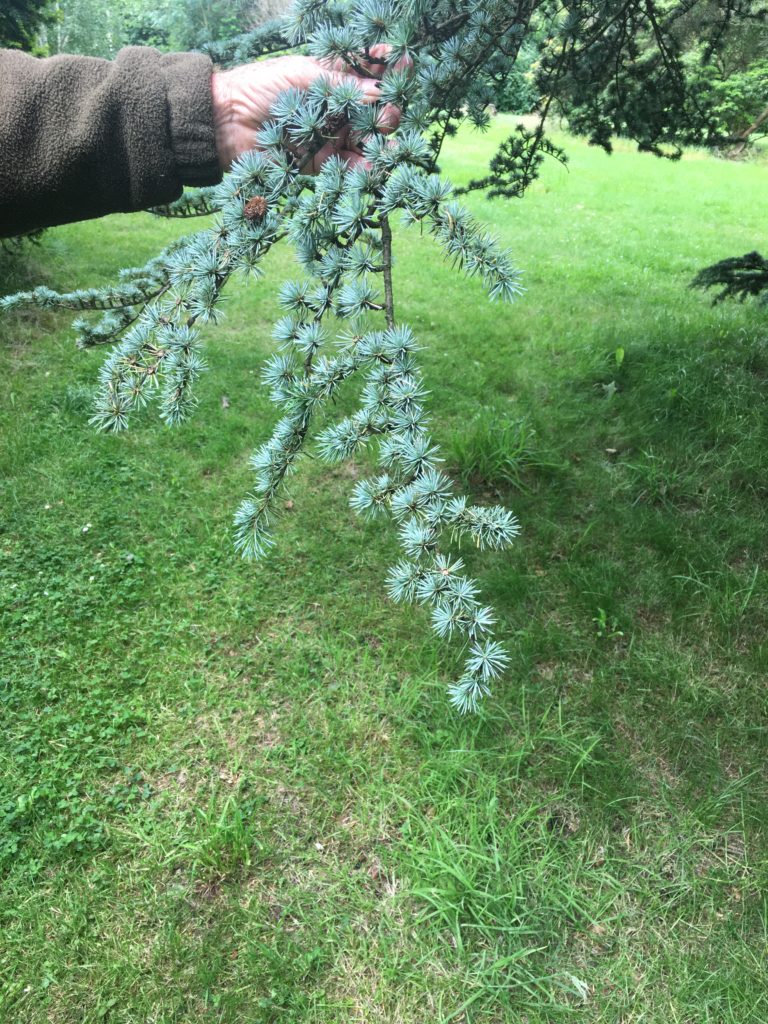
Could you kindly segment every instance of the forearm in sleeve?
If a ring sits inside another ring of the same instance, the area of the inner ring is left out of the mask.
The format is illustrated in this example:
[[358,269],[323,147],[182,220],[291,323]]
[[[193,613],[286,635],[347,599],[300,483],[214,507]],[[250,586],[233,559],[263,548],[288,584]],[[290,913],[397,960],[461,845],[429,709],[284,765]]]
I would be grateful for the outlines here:
[[91,57],[63,55],[41,59],[18,51],[0,50],[0,237],[23,233],[34,229],[119,212],[134,211],[178,198],[184,186],[217,183],[222,176],[216,154],[211,89],[212,64],[207,56],[192,53],[162,54],[152,48],[126,47],[111,61]]

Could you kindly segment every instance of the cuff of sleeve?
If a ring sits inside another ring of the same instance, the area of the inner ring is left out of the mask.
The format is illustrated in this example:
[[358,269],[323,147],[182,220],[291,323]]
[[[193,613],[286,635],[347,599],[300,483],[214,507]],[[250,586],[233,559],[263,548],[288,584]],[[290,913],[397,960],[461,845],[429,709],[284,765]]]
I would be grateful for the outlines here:
[[200,186],[217,184],[222,177],[216,150],[211,81],[213,66],[211,60],[203,54],[189,53],[164,54],[161,61],[161,70],[166,82],[170,136],[178,173],[183,185]]

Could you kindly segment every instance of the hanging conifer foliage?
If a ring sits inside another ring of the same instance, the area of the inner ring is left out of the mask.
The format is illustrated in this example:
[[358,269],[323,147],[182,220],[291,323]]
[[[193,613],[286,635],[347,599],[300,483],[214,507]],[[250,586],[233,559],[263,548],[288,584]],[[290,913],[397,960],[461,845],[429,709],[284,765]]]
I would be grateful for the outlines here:
[[[283,28],[282,46],[301,47],[314,56],[381,80],[379,101],[367,102],[359,89],[328,74],[304,91],[293,89],[281,95],[255,139],[255,149],[241,156],[219,186],[192,191],[157,214],[174,217],[216,213],[213,227],[178,240],[143,267],[124,270],[114,287],[59,294],[43,288],[3,299],[5,309],[23,303],[103,311],[96,319],[80,318],[75,324],[81,346],[115,343],[101,371],[93,425],[108,432],[126,429],[134,413],[152,401],[169,426],[183,421],[195,410],[195,383],[205,368],[201,335],[205,325],[219,320],[221,296],[232,275],[260,276],[262,260],[272,246],[284,240],[293,246],[305,275],[285,283],[279,294],[284,313],[273,329],[276,351],[263,368],[262,380],[279,412],[273,435],[252,454],[253,486],[234,516],[234,541],[244,557],[264,558],[274,543],[275,507],[286,480],[309,448],[331,464],[354,456],[367,446],[375,449],[381,472],[353,487],[350,503],[359,515],[389,517],[399,537],[403,556],[389,571],[385,586],[393,599],[428,605],[438,636],[460,638],[466,646],[465,669],[449,693],[460,711],[472,710],[509,659],[493,632],[495,617],[452,549],[463,538],[480,548],[505,549],[519,532],[516,518],[503,507],[476,506],[459,494],[441,467],[440,449],[430,432],[416,336],[397,316],[392,280],[393,244],[390,219],[423,227],[458,269],[482,279],[492,300],[511,301],[520,291],[519,274],[509,253],[456,200],[450,183],[434,172],[440,142],[455,117],[467,116],[482,126],[491,76],[502,72],[502,54],[514,54],[520,42],[518,6],[496,0],[455,4],[373,0],[339,3],[300,0]],[[338,130],[345,122],[365,155],[365,164],[350,169],[338,156],[326,160],[317,176],[306,173],[314,156]],[[354,376],[364,381],[359,411],[318,431],[315,424],[341,388]],[[386,135],[385,108],[392,103],[402,111],[396,134]],[[273,24],[261,32],[275,45]]]

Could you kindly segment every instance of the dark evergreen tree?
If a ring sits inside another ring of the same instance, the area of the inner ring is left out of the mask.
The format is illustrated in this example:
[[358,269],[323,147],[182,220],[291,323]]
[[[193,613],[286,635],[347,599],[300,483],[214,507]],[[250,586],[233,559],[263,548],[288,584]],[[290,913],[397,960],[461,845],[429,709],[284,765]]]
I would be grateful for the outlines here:
[[[621,135],[635,140],[641,149],[663,156],[678,157],[681,145],[730,146],[741,139],[741,129],[723,117],[718,83],[723,85],[753,70],[768,91],[768,80],[761,69],[768,43],[768,5],[762,0],[682,0],[678,3],[649,0],[555,0],[546,7],[549,27],[541,46],[538,82],[540,96],[550,99],[567,118],[571,129],[610,151],[612,135]],[[749,124],[768,100],[765,90],[761,102],[745,95],[741,112]],[[759,47],[745,46],[745,37],[754,37]]]

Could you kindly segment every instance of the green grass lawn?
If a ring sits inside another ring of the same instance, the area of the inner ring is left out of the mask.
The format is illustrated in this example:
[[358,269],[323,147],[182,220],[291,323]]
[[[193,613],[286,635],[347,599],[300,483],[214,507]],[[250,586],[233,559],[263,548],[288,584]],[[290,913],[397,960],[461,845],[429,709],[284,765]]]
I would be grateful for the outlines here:
[[[230,288],[226,321],[209,332],[208,363],[195,419],[172,432],[146,414],[126,436],[98,436],[86,423],[101,354],[75,351],[66,316],[27,310],[0,321],[0,701],[0,1021],[111,1024],[362,1024],[606,1022],[620,1024],[763,1024],[768,1018],[768,824],[767,747],[768,319],[755,306],[713,306],[686,284],[701,265],[763,245],[768,209],[765,163],[732,164],[694,153],[675,165],[619,147],[613,158],[569,140],[570,170],[552,164],[523,202],[469,200],[512,248],[525,271],[526,295],[512,307],[487,304],[480,284],[459,279],[417,230],[397,232],[398,314],[420,337],[434,428],[452,470],[480,501],[508,501],[522,522],[522,536],[510,553],[466,556],[501,616],[500,635],[512,652],[510,671],[476,717],[458,718],[445,696],[462,654],[437,642],[423,609],[391,605],[382,580],[398,549],[390,530],[355,519],[346,502],[361,465],[329,469],[309,459],[294,480],[275,553],[260,565],[241,562],[231,546],[231,516],[250,482],[247,455],[269,434],[275,412],[257,378],[277,311],[276,284],[296,271],[289,252],[273,253],[265,281]],[[16,276],[5,267],[4,291],[35,281],[59,287],[108,281],[121,266],[136,265],[189,226],[139,214],[55,229]],[[498,118],[489,136],[463,135],[444,162],[447,175],[464,181],[483,164],[510,121]]]

